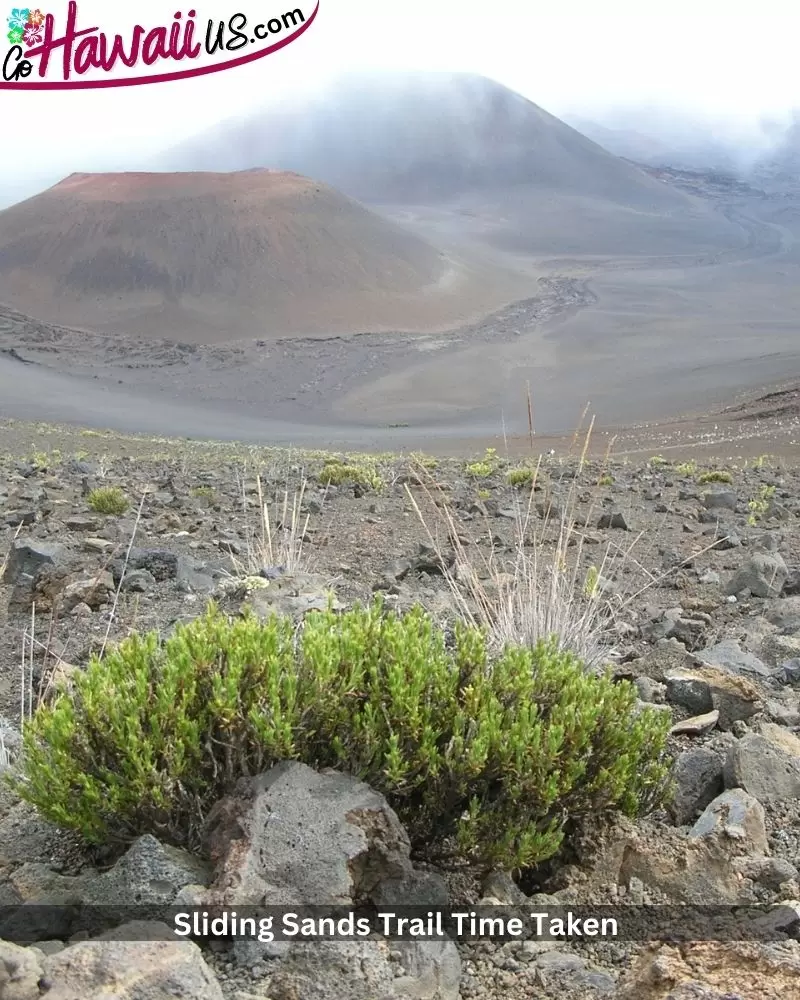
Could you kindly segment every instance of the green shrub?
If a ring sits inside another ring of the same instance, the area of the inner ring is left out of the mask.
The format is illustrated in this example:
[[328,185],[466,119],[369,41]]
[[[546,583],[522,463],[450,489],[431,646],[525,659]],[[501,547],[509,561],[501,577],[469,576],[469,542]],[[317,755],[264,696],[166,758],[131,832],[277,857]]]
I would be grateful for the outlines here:
[[130,636],[101,660],[95,658],[51,704],[41,706],[25,729],[22,768],[11,780],[19,793],[59,826],[78,829],[90,842],[126,841],[147,832],[177,844],[198,845],[201,816],[242,774],[257,774],[283,759],[300,760],[315,768],[333,767],[358,776],[386,795],[418,847],[445,848],[485,864],[524,867],[554,855],[575,824],[621,812],[633,816],[657,806],[665,795],[667,768],[664,751],[668,723],[663,713],[637,711],[634,687],[585,672],[580,663],[551,644],[508,649],[490,661],[484,634],[460,625],[451,649],[425,612],[418,608],[401,617],[376,602],[371,608],[309,614],[298,636],[290,619],[277,617],[263,623],[250,616],[230,621],[212,605],[203,617],[180,627],[161,644],[156,634]]
[[604,473],[598,481],[598,485],[602,487],[606,487],[610,486],[614,484],[614,476],[608,473]]
[[380,490],[384,484],[381,475],[374,466],[363,464],[351,464],[336,460],[327,461],[318,477],[321,484],[338,486],[348,483],[365,485],[374,490]]
[[699,483],[704,485],[714,483],[731,484],[733,481],[733,476],[728,471],[710,471],[700,475],[698,479]]
[[51,452],[41,451],[35,451],[31,454],[30,459],[31,463],[40,471],[44,471],[58,464],[61,460],[61,454],[60,450],[56,449]]
[[697,464],[695,460],[689,460],[688,462],[676,464],[673,469],[677,475],[681,477],[691,477],[695,475],[697,471]]
[[464,469],[465,473],[474,478],[487,478],[494,474],[497,470],[499,465],[496,448],[487,448],[483,457],[475,461],[466,463]]
[[518,467],[509,470],[506,475],[507,482],[512,486],[519,487],[533,483],[535,470],[529,467]]
[[760,487],[757,495],[749,501],[748,506],[750,513],[748,517],[748,524],[755,526],[768,512],[775,493],[775,486],[765,484]]
[[436,470],[439,466],[439,460],[434,457],[421,452],[413,452],[410,457],[413,463],[420,466],[424,469],[430,471]]
[[87,502],[90,508],[98,513],[108,515],[122,515],[129,509],[129,502],[124,492],[118,487],[101,487],[92,490],[87,497]]

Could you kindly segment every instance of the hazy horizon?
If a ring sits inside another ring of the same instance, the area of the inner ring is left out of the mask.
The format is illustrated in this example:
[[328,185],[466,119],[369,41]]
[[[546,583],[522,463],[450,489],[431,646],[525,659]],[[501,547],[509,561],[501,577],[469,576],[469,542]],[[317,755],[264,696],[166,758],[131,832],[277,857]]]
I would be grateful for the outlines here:
[[[793,68],[799,15],[770,0],[760,5],[758,18],[730,12],[729,5],[708,0],[701,15],[684,0],[671,5],[668,13],[642,10],[641,5],[619,1],[605,4],[601,13],[581,2],[564,2],[557,13],[539,12],[508,0],[468,9],[453,0],[440,0],[433,11],[421,0],[377,7],[366,0],[322,0],[317,21],[303,37],[280,52],[252,65],[199,79],[142,87],[76,92],[0,92],[0,103],[17,156],[6,156],[0,164],[0,207],[24,199],[74,172],[147,169],[162,152],[229,119],[240,118],[305,91],[323,91],[327,81],[346,70],[469,72],[487,76],[569,122],[580,118],[608,128],[629,129],[676,146],[715,150],[743,167],[779,144],[800,102],[800,87]],[[106,31],[130,30],[133,16],[91,0],[80,3],[80,21],[93,19]],[[157,0],[144,0],[137,7],[137,19],[144,24],[169,23],[176,6]],[[235,6],[215,0],[198,11],[197,19],[230,17]]]

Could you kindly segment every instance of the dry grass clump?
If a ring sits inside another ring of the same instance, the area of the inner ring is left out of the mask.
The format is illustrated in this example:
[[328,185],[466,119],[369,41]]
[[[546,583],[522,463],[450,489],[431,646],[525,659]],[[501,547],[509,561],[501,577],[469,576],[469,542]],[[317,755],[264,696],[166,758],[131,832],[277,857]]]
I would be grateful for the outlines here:
[[[282,499],[270,504],[265,497],[261,475],[256,480],[258,516],[255,524],[248,523],[246,531],[246,551],[243,559],[233,558],[239,577],[255,577],[270,569],[278,569],[291,574],[308,571],[311,567],[306,542],[310,515],[303,512],[308,481],[304,477],[293,491],[289,489],[288,481],[283,491]],[[242,483],[242,501],[246,519],[248,515],[248,500]]]
[[513,550],[510,556],[493,544],[488,548],[463,537],[465,530],[447,497],[438,491],[435,482],[419,468],[416,475],[434,515],[425,515],[411,490],[406,491],[440,560],[459,617],[470,624],[485,629],[494,647],[518,645],[534,648],[541,642],[555,641],[558,647],[576,655],[589,669],[600,669],[613,658],[625,614],[636,597],[665,578],[647,570],[635,552],[642,539],[642,533],[619,533],[625,541],[608,540],[601,547],[587,526],[594,523],[601,510],[602,488],[614,481],[607,470],[613,441],[609,444],[601,474],[588,475],[587,454],[593,429],[593,419],[585,432],[575,431],[572,459],[547,461],[543,457],[511,470],[505,479],[516,488],[510,503],[516,511]]

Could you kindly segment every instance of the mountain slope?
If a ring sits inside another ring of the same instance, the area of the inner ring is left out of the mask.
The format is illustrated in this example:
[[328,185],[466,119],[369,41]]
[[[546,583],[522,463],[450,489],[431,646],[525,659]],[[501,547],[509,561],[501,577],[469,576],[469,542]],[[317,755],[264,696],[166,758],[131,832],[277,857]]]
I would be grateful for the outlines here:
[[441,254],[427,243],[326,186],[293,174],[257,170],[230,174],[75,174],[40,195],[0,212],[0,301],[44,320],[106,332],[123,332],[199,341],[345,328],[364,324],[397,328],[409,304],[438,283],[447,269]]
[[622,161],[519,94],[486,78],[469,74],[397,73],[377,76],[357,74],[341,78],[323,96],[284,102],[279,110],[267,110],[251,118],[223,124],[169,154],[164,164],[188,169],[238,169],[261,166],[292,170],[323,180],[359,200],[425,202],[448,198],[469,191],[497,192],[519,184],[560,193],[598,196],[633,207],[669,208],[685,204],[683,199]]
[[331,85],[322,96],[283,100],[281,108],[223,124],[166,154],[160,165],[170,169],[240,169],[259,165],[292,170],[316,177],[364,203],[376,205],[392,216],[397,206],[435,208],[459,213],[470,238],[516,254],[678,254],[716,252],[740,241],[740,235],[697,199],[661,182],[609,152],[524,97],[489,79],[469,74],[391,73],[350,75]]

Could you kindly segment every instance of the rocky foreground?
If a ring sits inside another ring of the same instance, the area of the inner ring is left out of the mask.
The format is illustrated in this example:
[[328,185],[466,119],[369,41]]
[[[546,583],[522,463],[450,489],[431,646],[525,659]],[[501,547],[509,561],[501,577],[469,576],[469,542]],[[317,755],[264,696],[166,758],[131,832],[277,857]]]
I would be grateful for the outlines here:
[[[126,920],[125,905],[220,905],[372,902],[379,905],[513,904],[532,909],[560,906],[800,904],[800,471],[765,458],[740,469],[652,461],[638,465],[546,459],[536,481],[530,525],[520,521],[531,492],[530,476],[488,454],[472,463],[342,458],[333,474],[321,456],[130,447],[88,435],[81,454],[31,453],[0,457],[0,734],[11,766],[20,749],[20,728],[28,708],[108,644],[134,630],[168,629],[196,615],[210,597],[233,615],[246,603],[259,615],[276,610],[297,617],[332,600],[343,607],[381,592],[401,610],[419,601],[445,624],[460,612],[446,575],[457,561],[448,539],[448,513],[459,544],[490,592],[512,565],[520,537],[553,552],[561,511],[569,510],[575,551],[608,607],[607,658],[617,676],[635,681],[640,699],[672,714],[675,794],[669,809],[637,822],[620,823],[576,856],[515,881],[507,874],[437,868],[430,858],[412,857],[406,832],[381,796],[352,778],[287,763],[242,784],[208,816],[204,850],[193,856],[145,835],[124,848],[89,851],[74,835],[54,828],[8,790],[0,791],[0,907],[21,903],[96,904]],[[275,943],[178,941],[163,924],[77,935],[66,917],[63,927],[31,934],[32,947],[0,942],[0,996],[5,1000],[193,997],[256,1000],[544,998],[634,1000],[770,1000],[800,995],[800,951],[796,927],[782,923],[768,941],[678,943],[613,941]],[[297,565],[268,564],[260,514],[262,499],[269,508],[276,554],[293,522],[305,545],[289,547]],[[275,814],[304,834],[289,845]]]

